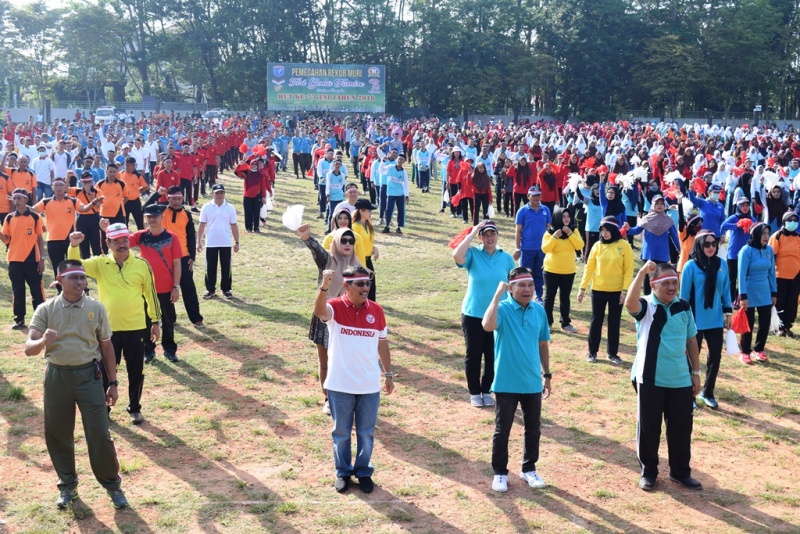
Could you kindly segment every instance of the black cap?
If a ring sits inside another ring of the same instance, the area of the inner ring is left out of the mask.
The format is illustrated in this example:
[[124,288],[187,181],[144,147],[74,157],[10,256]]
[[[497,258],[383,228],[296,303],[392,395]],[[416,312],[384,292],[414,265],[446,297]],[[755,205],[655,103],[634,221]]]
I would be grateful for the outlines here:
[[224,192],[225,190],[224,185],[220,183],[216,183],[218,184],[214,184],[211,189],[212,192],[222,191]]
[[363,198],[357,200],[354,206],[357,210],[362,209],[373,210],[373,211],[378,209],[378,207],[372,204],[368,199]]
[[163,214],[164,210],[165,210],[166,206],[159,204],[153,204],[146,206],[143,210],[144,215],[159,215]]

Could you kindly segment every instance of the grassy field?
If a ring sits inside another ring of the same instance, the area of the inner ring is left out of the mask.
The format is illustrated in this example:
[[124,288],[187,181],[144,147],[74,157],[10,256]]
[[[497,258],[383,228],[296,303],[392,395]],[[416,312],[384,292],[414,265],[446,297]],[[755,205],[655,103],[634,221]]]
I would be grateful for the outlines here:
[[[379,301],[387,312],[397,391],[382,399],[374,455],[376,491],[364,496],[356,487],[344,496],[334,493],[329,418],[322,415],[315,347],[306,339],[318,272],[305,245],[280,223],[280,215],[290,203],[304,203],[308,221],[316,213],[312,183],[279,173],[275,212],[261,235],[242,234],[242,249],[234,258],[233,300],[200,301],[208,329],[194,330],[180,305],[177,330],[180,364],[170,364],[161,355],[147,368],[143,401],[144,426],[132,427],[123,409],[127,402],[126,375],[121,369],[120,407],[112,411],[112,429],[131,508],[116,512],[91,474],[80,423],[75,431],[81,499],[67,512],[55,509],[56,480],[42,436],[42,360],[22,354],[23,333],[11,331],[10,284],[4,274],[0,279],[0,452],[0,532],[441,532],[505,532],[541,530],[557,532],[799,532],[800,522],[800,341],[770,337],[767,348],[772,362],[748,367],[725,355],[718,384],[719,411],[700,410],[695,417],[692,474],[706,486],[702,493],[688,492],[667,481],[666,444],[662,443],[662,476],[654,493],[639,491],[635,441],[635,396],[628,380],[635,341],[633,321],[623,316],[622,367],[604,362],[585,364],[588,300],[574,308],[576,336],[554,331],[551,352],[554,394],[544,403],[541,458],[537,468],[550,486],[544,490],[531,490],[516,477],[521,459],[522,421],[512,429],[509,493],[492,493],[490,459],[494,412],[469,406],[463,369],[460,305],[466,285],[465,274],[454,266],[447,241],[464,227],[459,221],[438,213],[439,195],[413,192],[405,235],[378,235],[382,258],[376,264]],[[511,220],[500,217],[500,244],[513,249]],[[239,181],[225,174],[230,199],[241,212]],[[313,235],[321,236],[322,223],[312,220]],[[202,263],[194,276],[202,289]]]

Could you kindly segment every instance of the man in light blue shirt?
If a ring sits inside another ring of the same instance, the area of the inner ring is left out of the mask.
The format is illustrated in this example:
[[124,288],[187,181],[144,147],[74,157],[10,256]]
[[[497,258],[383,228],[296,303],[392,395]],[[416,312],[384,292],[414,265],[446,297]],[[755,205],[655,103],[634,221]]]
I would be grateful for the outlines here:
[[403,167],[405,159],[402,155],[398,155],[396,159],[396,164],[393,166],[391,161],[389,161],[381,167],[386,178],[386,194],[387,200],[385,226],[382,233],[390,233],[391,222],[395,205],[398,211],[396,234],[402,234],[401,227],[405,227],[405,207],[409,200],[409,183],[407,171]]
[[[544,307],[532,303],[535,286],[532,271],[522,266],[511,270],[508,275],[508,283],[500,282],[482,321],[483,328],[488,332],[494,332],[495,350],[494,368],[495,374],[492,389],[495,395],[495,428],[492,447],[493,491],[507,492],[508,460],[508,441],[518,405],[521,406],[523,424],[525,428],[522,468],[519,477],[534,489],[547,486],[536,470],[541,432],[541,401],[551,393],[549,357],[550,332]],[[506,299],[506,292],[511,293]]]

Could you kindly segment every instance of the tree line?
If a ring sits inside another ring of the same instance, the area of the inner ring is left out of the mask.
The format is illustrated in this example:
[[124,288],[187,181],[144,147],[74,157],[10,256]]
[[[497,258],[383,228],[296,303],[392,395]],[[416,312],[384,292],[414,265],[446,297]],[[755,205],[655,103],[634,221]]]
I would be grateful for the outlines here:
[[678,111],[749,112],[758,104],[776,118],[797,118],[800,113],[800,0],[387,0],[87,0],[56,7],[41,1],[14,7],[6,0],[0,0],[0,79],[0,101],[7,101],[12,93],[36,99],[99,101],[108,93],[113,102],[138,101],[147,96],[174,101],[264,104],[267,62],[301,62],[383,64],[387,66],[387,111],[397,113],[406,107],[419,107],[443,116],[495,112],[504,109],[591,120],[615,117],[623,109],[637,109],[674,117]]

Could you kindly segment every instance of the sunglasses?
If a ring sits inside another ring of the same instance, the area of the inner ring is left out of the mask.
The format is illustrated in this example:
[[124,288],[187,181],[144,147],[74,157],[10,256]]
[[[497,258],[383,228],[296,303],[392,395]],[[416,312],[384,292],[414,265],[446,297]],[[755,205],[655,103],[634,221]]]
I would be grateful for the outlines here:
[[714,241],[708,241],[703,243],[703,247],[706,248],[713,248],[717,247],[718,243]]
[[355,282],[350,283],[360,288],[366,287],[370,287],[372,285],[372,281],[359,281]]
[[355,239],[353,238],[343,238],[339,241],[344,245],[354,245],[355,243]]

